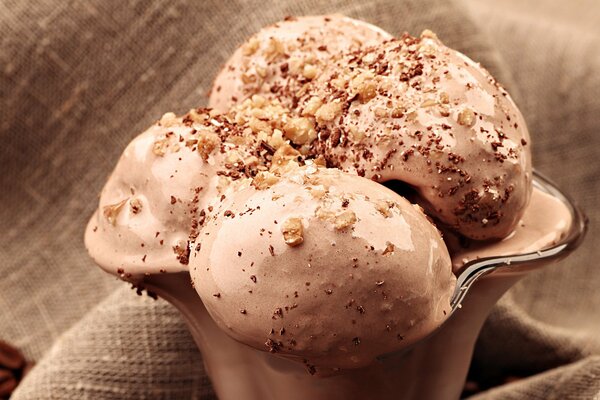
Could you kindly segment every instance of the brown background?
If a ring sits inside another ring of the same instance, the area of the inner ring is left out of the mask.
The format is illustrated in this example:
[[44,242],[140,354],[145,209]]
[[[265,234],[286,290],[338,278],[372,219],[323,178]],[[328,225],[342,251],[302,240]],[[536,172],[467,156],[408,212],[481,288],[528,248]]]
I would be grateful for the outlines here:
[[500,383],[506,375],[531,377],[480,395],[484,398],[590,398],[600,395],[600,243],[597,239],[600,232],[600,4],[596,1],[553,2],[412,0],[360,2],[277,1],[269,5],[259,1],[100,1],[11,1],[0,3],[0,233],[0,337],[19,345],[29,357],[41,361],[17,392],[15,399],[76,398],[211,398],[210,388],[194,346],[177,312],[167,303],[137,297],[122,283],[104,274],[90,262],[82,242],[84,224],[96,206],[98,192],[126,143],[166,111],[182,112],[206,102],[205,94],[220,65],[249,34],[284,16],[338,12],[370,21],[395,34],[407,31],[417,35],[424,28],[435,30],[444,42],[486,65],[512,93],[525,116],[531,131],[536,168],[550,176],[587,211],[592,225],[585,245],[566,261],[528,277],[503,298],[483,330],[475,356],[473,376],[488,383]]

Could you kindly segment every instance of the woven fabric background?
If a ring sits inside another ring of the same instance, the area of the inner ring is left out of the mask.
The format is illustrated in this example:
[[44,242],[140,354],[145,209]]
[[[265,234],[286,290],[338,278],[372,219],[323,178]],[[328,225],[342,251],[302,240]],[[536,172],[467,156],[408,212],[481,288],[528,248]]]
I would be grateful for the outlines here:
[[166,0],[152,1],[55,0],[15,1],[0,2],[0,233],[0,337],[17,345],[39,363],[18,388],[13,399],[146,399],[214,398],[199,355],[177,311],[167,303],[137,296],[124,284],[96,269],[83,247],[83,229],[97,202],[97,195],[126,143],[166,111],[182,112],[206,103],[206,93],[219,67],[247,36],[284,16],[338,12],[372,22],[393,33],[435,30],[444,42],[483,63],[514,95],[527,120],[532,136],[536,167],[551,177],[586,209],[592,223],[587,241],[573,256],[556,266],[531,274],[504,297],[485,325],[476,349],[471,376],[498,384],[507,374],[524,378],[477,395],[477,399],[588,399],[600,395],[600,284],[598,236],[600,220],[600,4],[594,1],[554,2],[412,0],[342,1],[218,1]]

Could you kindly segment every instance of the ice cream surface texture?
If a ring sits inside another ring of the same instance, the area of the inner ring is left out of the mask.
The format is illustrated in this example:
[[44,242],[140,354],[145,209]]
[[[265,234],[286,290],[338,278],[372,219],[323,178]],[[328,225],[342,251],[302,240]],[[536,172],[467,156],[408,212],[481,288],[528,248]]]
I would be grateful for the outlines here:
[[[449,301],[456,283],[450,255],[436,224],[470,239],[500,239],[510,234],[521,218],[531,196],[531,166],[528,134],[523,118],[509,96],[485,70],[465,56],[443,45],[430,31],[417,38],[406,35],[396,39],[369,24],[336,15],[292,18],[261,30],[237,50],[216,79],[210,101],[214,109],[197,108],[180,117],[168,113],[128,145],[101,194],[99,208],[88,224],[85,241],[90,254],[104,270],[139,285],[149,275],[189,272],[196,291],[217,325],[231,337],[252,347],[304,362],[309,372],[365,367],[380,355],[402,349],[433,331],[449,316]],[[399,180],[417,191],[417,206],[381,184]]]

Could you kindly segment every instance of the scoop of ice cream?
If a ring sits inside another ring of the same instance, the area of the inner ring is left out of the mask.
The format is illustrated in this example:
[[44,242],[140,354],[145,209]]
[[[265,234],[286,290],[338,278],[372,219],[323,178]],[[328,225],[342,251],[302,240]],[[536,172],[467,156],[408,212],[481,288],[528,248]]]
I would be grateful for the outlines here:
[[[242,106],[229,116],[212,114],[206,109],[193,110],[181,118],[168,112],[154,125],[134,139],[125,150],[101,193],[98,210],[89,222],[85,238],[86,247],[98,264],[109,272],[130,280],[134,276],[146,273],[175,272],[188,269],[189,242],[197,236],[211,203],[227,192],[232,181],[245,178],[266,169],[264,155],[274,151],[284,143],[282,132],[272,127],[281,125],[281,107],[255,99]],[[252,119],[251,111],[269,115],[269,122]]]
[[311,84],[298,109],[301,114],[315,119],[318,136],[314,144],[315,152],[325,155],[329,165],[380,181],[399,180],[408,183],[417,189],[429,213],[463,235],[476,239],[503,238],[513,231],[531,196],[531,157],[528,145],[529,136],[524,119],[507,92],[480,66],[462,54],[445,46],[430,32],[425,32],[419,39],[408,36],[363,49],[349,52],[330,64]]
[[388,33],[370,24],[339,15],[292,17],[264,28],[239,47],[225,65],[215,81],[211,93],[209,106],[224,114],[234,105],[239,103],[255,94],[259,94],[269,99],[280,98],[285,106],[292,106],[306,84],[318,75],[332,55],[344,51],[357,49],[363,46],[378,43],[391,37]]
[[127,277],[144,273],[173,272],[187,269],[187,244],[192,222],[189,206],[193,203],[201,203],[216,165],[222,163],[221,154],[212,150],[221,145],[219,136],[209,127],[194,127],[192,123],[186,124],[172,113],[168,113],[159,121],[137,137],[127,147],[101,193],[98,210],[89,222],[85,239],[87,249],[99,265],[109,272]]
[[221,202],[207,222],[190,259],[190,273],[195,287],[214,320],[232,337],[253,347],[303,361],[311,371],[321,368],[358,368],[373,362],[375,357],[404,347],[431,332],[445,319],[455,282],[447,249],[439,233],[418,207],[381,185],[369,180],[335,170],[308,165],[280,175],[260,176],[249,186],[230,195]]

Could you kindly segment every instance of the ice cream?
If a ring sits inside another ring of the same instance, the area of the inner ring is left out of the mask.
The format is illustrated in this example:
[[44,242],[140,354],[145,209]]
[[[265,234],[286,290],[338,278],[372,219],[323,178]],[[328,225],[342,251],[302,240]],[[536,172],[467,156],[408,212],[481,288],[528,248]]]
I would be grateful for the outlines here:
[[[472,239],[498,239],[510,234],[523,214],[531,193],[531,169],[527,130],[520,113],[508,95],[485,70],[461,54],[446,47],[429,31],[418,39],[406,35],[394,40],[375,27],[340,16],[295,18],[262,30],[237,51],[216,80],[210,103],[218,109],[195,109],[180,118],[169,112],[128,146],[103,190],[99,206],[86,231],[86,247],[104,270],[139,285],[148,276],[189,272],[198,295],[218,326],[239,342],[304,363],[310,373],[368,366],[378,356],[406,347],[431,333],[448,317],[449,300],[456,284],[449,252],[435,224]],[[422,209],[379,183],[399,180],[417,189]]]
[[316,79],[300,103],[299,111],[302,115],[314,117],[319,138],[316,142],[317,152],[325,155],[329,165],[380,181],[399,180],[417,189],[429,213],[463,235],[475,239],[503,238],[512,231],[521,217],[531,195],[531,157],[528,145],[529,136],[523,117],[506,91],[480,66],[458,52],[444,46],[432,32],[425,32],[419,39],[405,35],[400,39],[387,41],[383,44],[348,53],[333,63]]
[[319,75],[332,56],[344,51],[355,50],[361,47],[379,43],[385,39],[390,39],[391,35],[379,28],[365,22],[338,15],[292,17],[262,29],[238,48],[227,62],[215,80],[210,97],[209,106],[219,112],[226,113],[233,105],[241,103],[256,93],[268,99],[280,98],[285,106],[294,107],[306,84]]
[[422,338],[439,326],[449,312],[449,301],[455,286],[449,255],[440,234],[419,208],[383,186],[372,181],[336,170],[308,166],[295,168],[271,180],[269,185],[254,184],[234,193],[221,202],[202,232],[201,246],[193,251],[190,260],[190,273],[195,287],[215,322],[236,339],[259,349],[299,359],[314,373],[316,368],[355,368],[370,365],[377,356],[400,349]]

